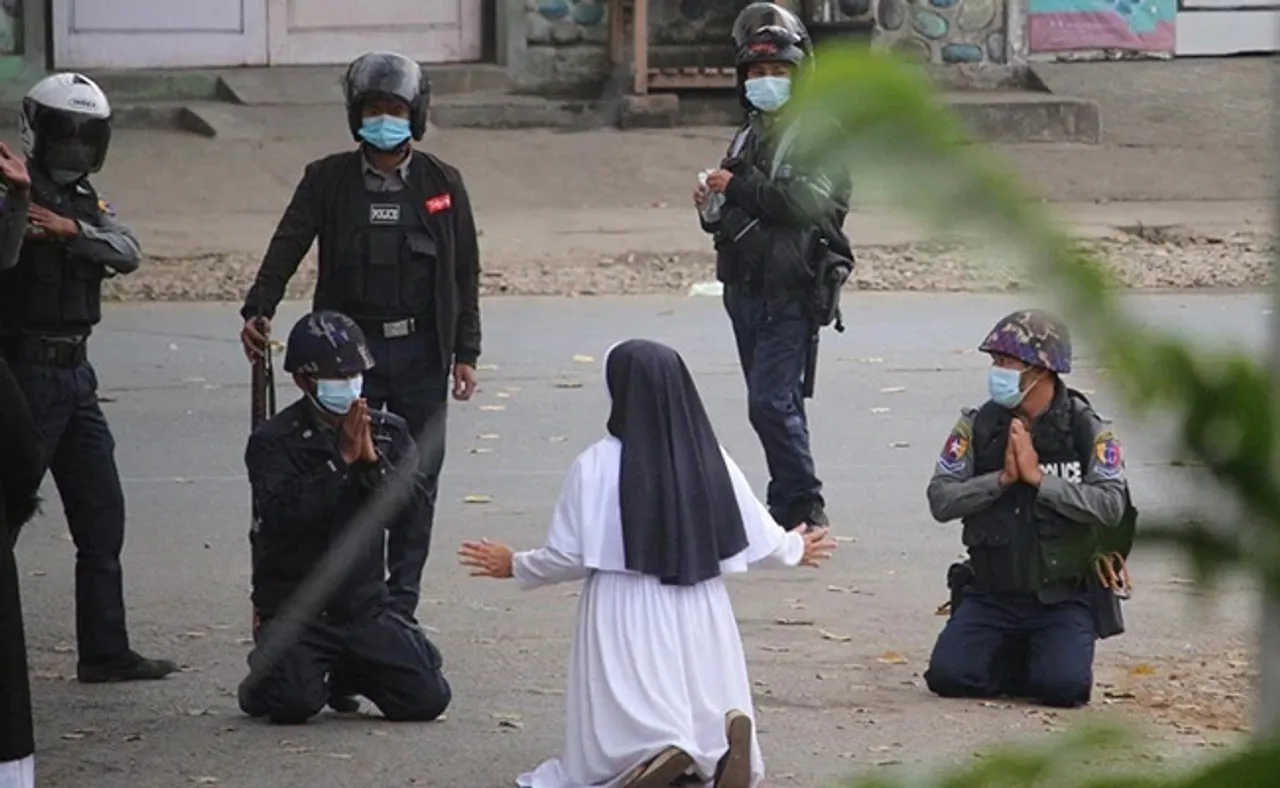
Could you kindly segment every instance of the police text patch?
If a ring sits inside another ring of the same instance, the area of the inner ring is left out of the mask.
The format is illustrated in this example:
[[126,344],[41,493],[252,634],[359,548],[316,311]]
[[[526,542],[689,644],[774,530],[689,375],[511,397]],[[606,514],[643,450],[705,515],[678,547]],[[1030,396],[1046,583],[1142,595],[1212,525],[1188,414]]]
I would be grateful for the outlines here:
[[1066,461],[1064,462],[1051,462],[1041,463],[1039,467],[1042,473],[1046,475],[1058,476],[1068,482],[1079,484],[1082,480],[1082,474],[1081,463],[1078,461]]
[[1097,474],[1105,478],[1117,478],[1123,473],[1123,456],[1121,446],[1118,440],[1112,432],[1106,431],[1098,434],[1095,440],[1094,449],[1095,459],[1094,468]]
[[396,204],[371,204],[370,209],[369,222],[375,224],[395,224],[400,221],[401,211],[400,205]]
[[963,470],[966,457],[968,456],[971,440],[971,431],[968,425],[963,420],[956,424],[946,441],[937,462],[937,467],[944,472],[956,474]]

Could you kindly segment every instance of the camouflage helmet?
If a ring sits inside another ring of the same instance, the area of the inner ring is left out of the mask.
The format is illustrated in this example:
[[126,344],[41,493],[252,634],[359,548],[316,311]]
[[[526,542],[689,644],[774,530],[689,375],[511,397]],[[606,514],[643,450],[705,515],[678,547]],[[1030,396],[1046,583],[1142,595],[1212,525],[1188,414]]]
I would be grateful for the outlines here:
[[316,311],[303,316],[294,326],[289,334],[283,367],[286,372],[317,378],[345,378],[360,374],[373,367],[374,363],[363,331],[350,317],[335,311]]
[[1069,332],[1062,321],[1046,312],[1038,310],[1018,310],[1002,318],[989,333],[979,347],[980,352],[999,354],[1017,359],[1030,366],[1045,369],[1058,374],[1066,374],[1071,371],[1072,349]]

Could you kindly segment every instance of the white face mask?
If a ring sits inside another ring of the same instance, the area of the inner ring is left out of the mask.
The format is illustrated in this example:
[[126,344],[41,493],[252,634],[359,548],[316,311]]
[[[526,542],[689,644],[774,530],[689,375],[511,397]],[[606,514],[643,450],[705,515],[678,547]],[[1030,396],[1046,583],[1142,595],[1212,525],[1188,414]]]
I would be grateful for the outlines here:
[[362,374],[346,379],[323,379],[317,380],[315,399],[322,408],[336,415],[344,415],[349,412],[354,403],[362,395]]

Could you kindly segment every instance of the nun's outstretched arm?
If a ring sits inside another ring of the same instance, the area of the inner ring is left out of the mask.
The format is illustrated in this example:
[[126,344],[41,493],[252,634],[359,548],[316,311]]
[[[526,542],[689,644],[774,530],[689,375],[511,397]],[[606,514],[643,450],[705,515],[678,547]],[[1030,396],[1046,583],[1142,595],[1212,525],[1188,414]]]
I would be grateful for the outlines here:
[[579,580],[589,574],[584,559],[581,539],[584,502],[584,469],[581,455],[574,463],[567,474],[553,513],[546,544],[539,549],[515,553],[512,562],[513,576],[521,588],[528,590],[557,583]]
[[745,559],[750,566],[760,569],[794,567],[799,565],[804,555],[805,542],[799,531],[788,532],[774,520],[764,503],[758,499],[742,471],[727,453],[722,451],[740,511],[748,543]]
[[588,573],[581,556],[565,554],[551,547],[543,547],[536,549],[517,553],[513,556],[512,565],[514,579],[522,589],[530,590],[553,584],[584,579]]

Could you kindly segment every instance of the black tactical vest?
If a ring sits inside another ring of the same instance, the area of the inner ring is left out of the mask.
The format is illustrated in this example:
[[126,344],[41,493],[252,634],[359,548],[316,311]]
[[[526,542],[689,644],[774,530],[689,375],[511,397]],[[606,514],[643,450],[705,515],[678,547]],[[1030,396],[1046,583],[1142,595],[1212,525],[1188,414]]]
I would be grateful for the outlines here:
[[[1047,507],[1036,506],[1037,489],[1020,481],[1010,486],[991,506],[963,520],[962,542],[968,549],[978,591],[1018,594],[1041,593],[1052,586],[1073,590],[1082,580],[1085,567],[1060,567],[1061,555],[1089,554],[1090,545],[1076,543],[1092,541],[1092,531],[1068,520]],[[1080,483],[1091,455],[1094,439],[1088,401],[1082,394],[1062,387],[1051,406],[1035,423],[1030,432],[1045,475],[1058,475],[1073,483]],[[1013,411],[989,401],[977,412],[973,425],[974,476],[1002,470]]]
[[[86,334],[101,320],[101,282],[108,275],[103,264],[70,255],[70,241],[28,234],[24,239],[17,266],[0,275],[0,330],[11,333],[21,332],[65,334]],[[58,186],[32,166],[32,203],[92,226],[99,225],[102,209],[97,193],[86,180],[71,186]]]
[[340,294],[334,308],[358,320],[394,320],[422,316],[433,309],[438,249],[425,221],[426,204],[413,188],[407,188],[392,192],[365,191],[360,199],[352,200],[350,210],[358,212],[351,223],[357,228],[337,261],[333,292]]

